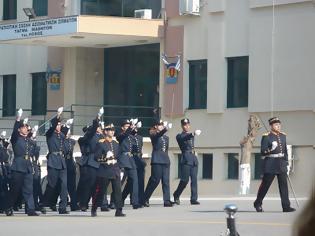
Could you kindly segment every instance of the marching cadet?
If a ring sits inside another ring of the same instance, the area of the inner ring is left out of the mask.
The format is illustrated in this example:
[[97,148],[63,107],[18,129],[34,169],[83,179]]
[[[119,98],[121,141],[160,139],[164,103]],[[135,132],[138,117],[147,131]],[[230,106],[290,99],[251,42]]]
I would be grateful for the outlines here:
[[86,142],[88,143],[89,154],[86,163],[86,167],[81,169],[82,184],[82,188],[80,190],[80,207],[82,211],[86,211],[89,202],[95,188],[97,173],[98,167],[99,169],[100,163],[94,159],[95,154],[96,146],[100,139],[104,139],[103,130],[104,123],[100,119],[104,112],[104,108],[100,108],[97,118],[93,120],[92,127],[88,129],[85,135]]
[[27,211],[27,216],[37,216],[39,215],[35,212],[35,208],[33,194],[33,170],[31,161],[30,157],[31,145],[30,139],[28,136],[28,127],[27,123],[28,119],[21,120],[23,110],[19,108],[18,114],[16,119],[11,137],[11,142],[14,154],[13,162],[11,168],[12,173],[9,192],[8,197],[8,202],[6,212],[6,216],[13,216],[13,207],[18,197],[20,192],[22,192],[24,199],[26,203]]
[[[129,193],[131,194],[131,202],[133,209],[137,209],[141,206],[139,205],[138,192],[138,179],[136,165],[135,161],[132,155],[132,151],[134,139],[133,139],[131,134],[134,129],[138,121],[137,119],[132,119],[130,120],[124,120],[121,125],[121,129],[122,131],[117,137],[120,147],[121,154],[119,157],[118,161],[120,168],[124,169],[124,175],[128,178],[127,183],[123,191],[122,196],[124,201]],[[131,189],[131,191],[128,190]]]
[[6,135],[6,131],[2,131],[0,135],[0,213],[4,212],[7,205],[8,191],[8,183],[9,183],[8,179],[9,155],[7,151],[7,148],[9,144],[5,137]]
[[[65,136],[63,132],[61,132],[61,115],[63,111],[63,107],[58,108],[57,116],[51,120],[51,126],[46,133],[46,139],[49,153],[47,155],[47,177],[48,183],[44,195],[44,207],[50,206],[56,192],[60,195],[59,212],[59,214],[69,214],[66,208],[67,204],[67,194],[68,196],[67,187],[67,167],[65,161],[64,155],[65,151]],[[45,212],[45,208],[42,208],[42,212]],[[56,189],[60,187],[60,191]],[[60,186],[58,186],[59,182]]]
[[79,210],[79,206],[77,204],[77,199],[76,178],[76,164],[73,155],[73,150],[76,142],[75,140],[71,138],[70,131],[70,126],[73,122],[73,119],[69,119],[66,123],[65,125],[68,129],[68,132],[66,133],[65,146],[65,155],[67,170],[67,187],[70,198],[70,209],[71,211],[75,211]]
[[254,203],[254,206],[257,212],[263,212],[262,203],[265,196],[275,177],[277,176],[283,212],[291,212],[296,210],[294,208],[290,207],[290,203],[288,195],[287,177],[288,165],[288,157],[286,139],[286,134],[281,131],[281,122],[278,117],[274,117],[269,119],[269,123],[271,130],[270,132],[266,133],[262,136],[261,145],[261,155],[264,156],[263,169],[263,176],[261,184],[258,191],[257,197]]
[[136,127],[131,134],[134,140],[133,144],[132,153],[137,169],[138,182],[139,202],[142,203],[144,202],[144,189],[145,171],[146,163],[144,159],[142,157],[143,137],[142,136],[138,134],[138,129],[142,127],[142,123],[140,120],[136,125]]
[[121,188],[120,173],[120,168],[117,162],[120,154],[120,148],[118,143],[113,139],[115,131],[113,124],[110,124],[105,127],[106,138],[100,139],[98,144],[96,146],[94,158],[100,163],[100,167],[98,168],[97,175],[96,185],[97,189],[94,193],[91,212],[91,216],[93,217],[97,216],[97,208],[103,204],[104,195],[106,191],[106,189],[110,182],[112,184],[114,200],[116,209],[115,216],[117,217],[121,217],[125,216],[122,210],[123,205],[122,198]]
[[202,132],[200,130],[196,130],[193,134],[189,132],[190,126],[190,122],[187,118],[181,120],[182,133],[177,134],[176,139],[182,153],[180,161],[181,174],[181,178],[178,186],[176,190],[173,195],[174,197],[174,201],[178,206],[180,203],[180,196],[187,185],[189,181],[189,176],[191,180],[191,194],[190,201],[192,205],[200,205],[199,201],[197,201],[198,197],[197,185],[198,163],[197,157],[194,148],[194,140],[195,136],[199,136]]
[[154,191],[159,184],[160,180],[162,181],[163,199],[164,203],[164,207],[172,207],[173,205],[170,199],[170,160],[168,154],[169,141],[169,137],[164,134],[168,131],[168,129],[172,128],[172,124],[165,121],[160,120],[155,122],[154,127],[150,129],[150,138],[153,146],[151,162],[151,176],[148,182],[144,195],[144,201],[143,205],[146,207],[149,207],[149,200]]

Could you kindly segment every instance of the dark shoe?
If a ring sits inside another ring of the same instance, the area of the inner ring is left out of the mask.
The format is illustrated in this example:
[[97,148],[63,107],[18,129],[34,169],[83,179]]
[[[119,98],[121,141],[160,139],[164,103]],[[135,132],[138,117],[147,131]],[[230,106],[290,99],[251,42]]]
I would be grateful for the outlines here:
[[283,212],[292,212],[296,211],[296,209],[291,207],[287,207],[289,208],[285,208],[284,207]]
[[81,206],[80,209],[82,212],[86,212],[87,211],[87,207],[83,206]]
[[50,209],[55,212],[57,211],[57,207],[55,206],[50,206]]
[[91,217],[96,217],[97,215],[97,211],[92,209],[91,212]]
[[179,197],[175,197],[175,195],[173,195],[174,199],[174,203],[177,205],[180,205],[180,202]]
[[46,214],[46,212],[47,212],[45,207],[40,207],[40,211],[42,214]]
[[107,212],[111,210],[106,206],[103,206],[102,208],[101,206],[101,212]]
[[117,209],[115,213],[115,217],[125,217],[126,216],[122,211],[122,209]]
[[18,212],[19,211],[19,207],[18,206],[14,206],[13,209],[14,211]]
[[196,200],[192,200],[194,201],[191,201],[191,205],[200,205],[200,202]]
[[65,209],[59,209],[59,214],[69,214],[69,212]]
[[173,207],[173,203],[169,201],[165,201],[167,202],[164,202],[164,207]]
[[27,215],[30,216],[39,216],[39,214],[34,211],[30,211],[30,213],[29,211]]
[[135,204],[137,205],[133,205],[133,209],[136,209],[143,208],[143,206],[139,204]]
[[256,210],[256,212],[264,212],[264,211],[261,205],[258,205],[254,203],[254,207]]
[[13,209],[11,208],[6,210],[5,209],[6,216],[13,216],[14,214],[13,213]]
[[110,203],[109,208],[111,209],[115,209],[115,204],[114,203]]
[[148,200],[144,202],[143,206],[146,207],[150,207],[149,201]]

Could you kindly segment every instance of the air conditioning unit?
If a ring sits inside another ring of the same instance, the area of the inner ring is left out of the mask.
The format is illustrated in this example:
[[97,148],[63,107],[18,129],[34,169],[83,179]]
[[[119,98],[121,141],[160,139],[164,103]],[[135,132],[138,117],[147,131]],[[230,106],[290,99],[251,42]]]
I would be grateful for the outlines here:
[[134,16],[135,18],[148,19],[152,19],[152,9],[139,9],[134,11]]
[[180,15],[200,15],[200,0],[179,0],[179,11]]

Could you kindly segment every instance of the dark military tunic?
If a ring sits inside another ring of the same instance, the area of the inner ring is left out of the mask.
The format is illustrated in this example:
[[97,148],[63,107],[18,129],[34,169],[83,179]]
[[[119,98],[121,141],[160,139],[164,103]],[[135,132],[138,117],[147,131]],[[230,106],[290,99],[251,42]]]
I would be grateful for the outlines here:
[[192,133],[182,132],[176,136],[176,140],[177,140],[179,146],[182,153],[181,162],[181,164],[184,164],[194,166],[198,165],[198,160],[195,154],[194,145],[194,137]]

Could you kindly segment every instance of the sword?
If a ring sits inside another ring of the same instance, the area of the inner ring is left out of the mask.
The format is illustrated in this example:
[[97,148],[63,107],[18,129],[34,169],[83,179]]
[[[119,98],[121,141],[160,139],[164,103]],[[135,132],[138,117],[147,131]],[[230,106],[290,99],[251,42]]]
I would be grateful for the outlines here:
[[291,180],[288,174],[287,173],[287,178],[291,189],[294,197],[297,205],[299,209],[299,206],[300,208],[298,200],[296,196],[296,194],[293,187]]

